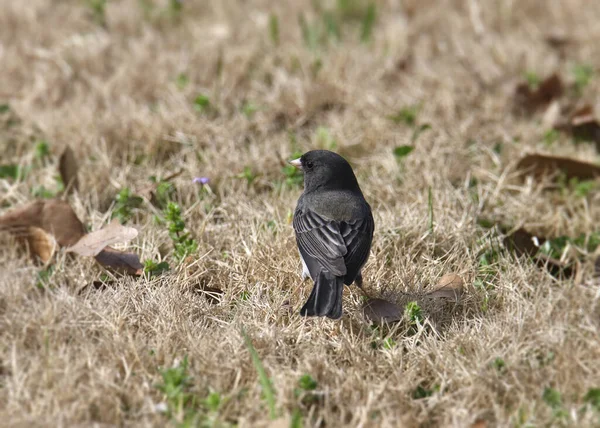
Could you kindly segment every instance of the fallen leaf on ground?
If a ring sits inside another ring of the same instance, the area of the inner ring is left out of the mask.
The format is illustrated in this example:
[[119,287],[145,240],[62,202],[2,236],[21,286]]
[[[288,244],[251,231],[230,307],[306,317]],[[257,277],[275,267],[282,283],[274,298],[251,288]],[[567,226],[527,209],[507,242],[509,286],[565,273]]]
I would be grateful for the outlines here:
[[29,227],[37,227],[54,236],[54,238],[59,245],[66,246],[74,245],[85,233],[85,228],[68,203],[60,200],[49,200],[45,201],[35,201],[20,208],[14,210],[0,217],[0,231],[7,231],[18,236],[26,236]]
[[114,219],[109,225],[103,228],[87,234],[80,239],[76,244],[66,249],[67,252],[74,252],[82,256],[95,256],[103,250],[104,248],[117,243],[128,242],[137,237],[138,231],[134,228],[121,225],[118,219]]
[[32,226],[27,229],[27,241],[29,248],[33,255],[36,255],[46,265],[52,258],[55,252],[57,245],[56,241],[53,236],[49,234],[42,229],[37,227]]
[[504,240],[505,246],[510,250],[515,252],[519,256],[526,255],[533,258],[537,266],[547,269],[552,275],[570,277],[576,273],[576,269],[571,264],[552,257],[539,251],[541,246],[548,240],[543,237],[538,237],[530,233],[524,229],[520,228],[507,236]]
[[221,298],[224,293],[221,289],[205,285],[199,283],[194,286],[194,291],[205,296],[209,303],[215,304],[219,303]]
[[516,107],[524,109],[529,112],[532,112],[541,107],[546,105],[555,99],[560,97],[564,91],[564,85],[559,75],[555,73],[544,79],[534,90],[528,82],[523,82],[517,85],[515,97]]
[[452,299],[458,301],[462,295],[464,291],[464,281],[459,275],[452,273],[444,275],[439,281],[435,289],[427,294],[428,297],[433,298],[443,298]]
[[546,43],[553,48],[560,49],[573,42],[573,40],[569,37],[567,33],[562,31],[555,31],[546,35],[545,40]]
[[594,142],[598,151],[600,151],[600,124],[596,117],[593,107],[590,105],[585,105],[573,112],[567,122],[560,123],[556,125],[557,129],[570,132],[574,138],[584,141]]
[[545,238],[538,238],[533,235],[522,228],[519,229],[508,235],[504,240],[504,244],[509,250],[513,251],[520,256],[524,254],[531,256],[534,256],[539,250],[539,246],[545,242]]
[[400,321],[403,315],[399,306],[383,299],[369,299],[363,306],[363,313],[366,318],[375,323],[390,323]]
[[67,146],[63,152],[60,157],[59,164],[59,170],[61,178],[65,187],[65,195],[73,191],[77,191],[79,186],[77,174],[78,170],[78,165],[74,153],[70,147],[71,146]]
[[600,176],[600,167],[594,164],[568,158],[536,154],[533,154],[524,156],[519,162],[516,168],[524,174],[533,174],[537,176],[541,176],[547,174],[552,174],[559,171],[565,174],[567,179],[576,178],[583,180],[589,180]]
[[137,254],[120,251],[107,246],[95,256],[96,261],[102,266],[115,272],[138,276],[143,274],[143,266]]
[[488,425],[486,420],[480,419],[476,420],[471,426],[471,428],[487,428]]

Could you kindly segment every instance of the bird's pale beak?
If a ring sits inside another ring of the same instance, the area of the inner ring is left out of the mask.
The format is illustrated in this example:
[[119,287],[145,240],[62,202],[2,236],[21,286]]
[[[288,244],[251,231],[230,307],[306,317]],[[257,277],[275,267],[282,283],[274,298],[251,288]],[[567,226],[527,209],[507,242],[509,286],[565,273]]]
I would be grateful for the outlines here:
[[302,170],[302,167],[301,158],[297,158],[299,159],[296,159],[289,161],[289,165],[290,164],[299,169]]

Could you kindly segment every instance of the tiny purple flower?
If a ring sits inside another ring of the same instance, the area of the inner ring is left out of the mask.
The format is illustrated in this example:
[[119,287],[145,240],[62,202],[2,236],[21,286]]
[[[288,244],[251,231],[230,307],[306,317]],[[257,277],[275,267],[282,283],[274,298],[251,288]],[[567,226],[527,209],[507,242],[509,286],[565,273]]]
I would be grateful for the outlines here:
[[204,185],[208,184],[210,180],[208,177],[196,177],[193,179],[193,183],[197,184]]

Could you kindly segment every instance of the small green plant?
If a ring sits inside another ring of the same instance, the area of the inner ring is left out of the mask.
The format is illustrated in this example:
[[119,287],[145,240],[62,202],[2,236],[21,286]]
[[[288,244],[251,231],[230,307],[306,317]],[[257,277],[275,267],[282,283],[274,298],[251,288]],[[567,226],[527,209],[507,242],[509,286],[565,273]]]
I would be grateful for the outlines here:
[[48,189],[45,186],[41,185],[40,186],[36,186],[31,189],[31,193],[33,197],[37,198],[46,199],[50,199],[55,197],[57,193],[53,191]]
[[328,129],[324,127],[318,127],[316,131],[316,143],[317,147],[320,147],[334,152],[337,148],[337,142]]
[[321,38],[321,33],[320,28],[318,23],[309,23],[302,12],[298,17],[299,24],[301,29],[302,37],[306,46],[311,50],[316,50],[322,37]]
[[9,164],[5,165],[0,165],[0,178],[10,178],[15,180],[22,176],[22,169],[18,166],[20,165],[12,164]]
[[397,345],[396,341],[393,339],[389,337],[383,340],[383,348],[389,350],[394,349]]
[[267,375],[261,360],[249,337],[243,329],[241,333],[251,356],[252,362],[257,372],[262,389],[264,398],[269,409],[270,420],[274,420],[277,416],[276,401],[274,388],[270,379]]
[[403,146],[399,146],[394,149],[393,153],[397,161],[398,160],[399,161],[403,159],[411,153],[415,148],[414,146],[408,145],[401,145]]
[[590,388],[584,397],[584,401],[585,403],[590,405],[596,411],[600,413],[600,388]]
[[35,155],[35,159],[40,162],[43,163],[49,158],[50,154],[50,149],[49,145],[46,141],[42,140],[36,144],[34,151]]
[[404,317],[408,322],[412,326],[416,326],[423,323],[424,319],[422,314],[422,310],[419,304],[415,300],[407,303],[404,313]]
[[567,412],[563,409],[562,398],[560,392],[552,388],[548,387],[544,389],[542,396],[543,401],[550,407],[553,409],[553,413],[555,418],[563,418],[567,416]]
[[220,393],[212,391],[203,401],[203,403],[207,410],[211,412],[217,412],[221,406],[222,402],[223,401]]
[[318,385],[317,381],[310,375],[309,374],[305,374],[300,377],[300,378],[298,382],[298,387],[304,391],[312,391],[316,389]]
[[195,414],[196,412],[196,398],[190,391],[193,384],[188,372],[188,359],[186,355],[183,360],[178,364],[172,367],[160,370],[162,382],[156,385],[157,389],[162,392],[165,396],[167,407],[167,415],[171,418],[178,422],[188,424],[197,418]]
[[252,103],[248,101],[247,101],[245,102],[244,102],[241,109],[243,114],[249,119],[253,117],[254,115],[259,109],[257,106]]
[[236,177],[240,179],[244,179],[246,180],[248,185],[250,186],[254,182],[257,177],[257,175],[250,166],[245,166],[243,172],[237,175]]
[[536,90],[539,86],[541,82],[541,78],[540,77],[537,73],[532,71],[529,71],[525,73],[525,79],[528,85],[531,90]]
[[179,19],[181,15],[183,8],[183,0],[170,0],[169,3],[169,13],[172,19]]
[[128,187],[124,187],[116,196],[115,203],[112,215],[113,218],[117,218],[123,224],[130,220],[132,217],[135,209],[137,209],[143,204],[143,200],[140,196],[133,195]]
[[87,0],[87,4],[92,14],[93,19],[97,24],[104,25],[106,22],[106,8],[107,0]]
[[579,197],[584,198],[588,196],[596,187],[596,182],[593,180],[584,180],[580,181],[574,176],[569,183],[572,188],[575,195]]
[[559,136],[559,132],[558,131],[554,129],[550,129],[544,133],[543,141],[546,146],[550,146],[554,144],[558,140]]
[[439,385],[434,385],[433,388],[429,388],[425,386],[423,385],[425,384],[419,384],[415,389],[412,394],[412,398],[416,400],[431,397],[435,392],[439,392],[440,388]]
[[203,94],[199,94],[194,100],[194,109],[198,112],[203,113],[207,111],[210,107],[211,103],[209,97]]
[[371,2],[368,7],[361,24],[361,41],[364,43],[368,42],[371,38],[373,29],[376,19],[377,14],[376,7],[375,3]]
[[161,209],[165,207],[170,201],[174,199],[176,193],[176,189],[173,183],[164,180],[160,180],[155,176],[151,176],[149,180],[157,185],[153,193],[151,202],[156,206]]
[[[303,181],[303,176],[301,172],[295,167],[291,165],[287,164],[283,166],[282,171],[285,176],[285,184],[291,187],[297,187],[302,185]],[[301,157],[302,153],[298,152],[294,152],[291,157],[292,159],[296,159]]]
[[401,108],[397,113],[388,117],[392,121],[397,124],[403,123],[409,126],[415,126],[419,109],[419,106],[415,105],[416,106],[410,106]]
[[175,82],[177,87],[181,90],[185,89],[189,83],[189,79],[186,73],[179,73],[176,78]]
[[158,263],[150,259],[144,261],[144,272],[150,276],[158,276],[170,270],[170,266],[169,266],[168,262],[163,261]]
[[271,40],[272,41],[274,45],[278,46],[280,42],[280,36],[279,23],[277,15],[273,14],[271,14],[269,18],[269,32]]
[[6,103],[2,104],[0,104],[0,114],[4,114],[9,112],[10,110],[10,105]]
[[187,256],[196,252],[198,248],[198,242],[192,238],[190,233],[185,231],[185,223],[182,217],[180,208],[175,202],[169,202],[165,211],[165,217],[167,221],[167,225],[169,230],[169,234],[174,244],[174,258],[181,263]]
[[303,374],[298,381],[298,387],[294,391],[295,396],[298,398],[303,405],[308,406],[319,401],[319,396],[313,392],[317,389],[318,385],[317,381],[309,374]]
[[505,360],[500,357],[498,357],[494,360],[493,365],[494,367],[498,372],[503,373],[506,371],[506,365]]
[[588,86],[591,81],[593,77],[594,69],[590,65],[582,64],[578,64],[573,69],[573,75],[575,82],[575,89],[578,95],[582,94],[584,89]]
[[54,272],[54,265],[51,265],[47,267],[46,268],[39,271],[37,276],[36,287],[40,289],[44,289],[49,286],[49,281],[52,276]]

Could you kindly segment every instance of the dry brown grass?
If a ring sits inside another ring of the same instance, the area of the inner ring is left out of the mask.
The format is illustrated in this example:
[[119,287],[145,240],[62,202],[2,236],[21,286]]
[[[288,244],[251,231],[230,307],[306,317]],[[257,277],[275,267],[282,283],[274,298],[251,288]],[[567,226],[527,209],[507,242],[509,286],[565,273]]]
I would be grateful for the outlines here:
[[[574,145],[564,134],[553,146],[545,148],[539,119],[512,114],[513,89],[527,69],[543,76],[557,70],[568,79],[575,63],[600,67],[600,2],[580,0],[566,2],[526,1],[380,1],[372,43],[360,44],[358,25],[349,25],[341,42],[313,54],[303,43],[297,17],[303,9],[310,20],[317,16],[310,1],[185,1],[181,18],[145,17],[137,0],[108,1],[105,28],[92,19],[85,1],[1,0],[0,4],[0,101],[11,103],[11,119],[3,120],[0,135],[1,163],[31,164],[33,142],[46,138],[56,158],[66,143],[73,147],[81,165],[80,192],[70,200],[78,215],[93,230],[106,223],[115,194],[124,186],[135,190],[146,186],[150,175],[164,176],[183,168],[183,174],[174,180],[187,225],[200,243],[197,260],[156,279],[121,278],[105,291],[80,290],[102,274],[93,262],[59,253],[51,280],[43,290],[35,286],[40,267],[32,264],[7,235],[0,236],[0,421],[11,426],[165,425],[169,419],[155,408],[165,398],[157,388],[161,367],[170,367],[188,355],[193,383],[190,392],[203,399],[212,390],[228,398],[218,413],[217,424],[264,425],[270,420],[258,378],[239,330],[247,330],[275,387],[277,407],[283,416],[300,408],[306,426],[466,426],[483,419],[491,426],[597,425],[599,413],[579,412],[586,390],[600,386],[600,289],[589,269],[576,280],[558,280],[528,261],[502,252],[488,290],[471,286],[478,273],[478,255],[491,241],[475,220],[482,215],[551,236],[592,232],[600,220],[598,190],[585,198],[542,191],[539,182],[515,180],[511,169],[521,154],[536,150],[594,159],[598,156],[590,145]],[[365,274],[365,288],[370,297],[384,296],[401,303],[415,298],[423,304],[427,324],[412,336],[404,323],[382,332],[381,341],[361,315],[361,294],[355,287],[346,290],[342,320],[302,319],[297,313],[311,286],[300,281],[300,266],[289,218],[302,188],[275,185],[282,180],[281,161],[293,152],[288,132],[294,132],[301,152],[318,147],[317,126],[327,127],[338,143],[338,151],[352,161],[377,223],[372,253]],[[130,222],[142,231],[129,248],[145,259],[169,258],[171,246],[166,227],[155,224],[152,209],[144,208]],[[55,163],[34,169],[21,183],[0,179],[2,213],[31,199],[31,189],[38,185],[54,186]],[[401,107],[422,103],[417,121],[431,124],[401,168],[391,153],[395,146],[409,143],[413,131],[386,118]],[[468,280],[468,296],[459,304],[436,304],[418,298],[447,272],[457,272]],[[306,407],[293,393],[302,374],[316,378],[322,399]],[[566,415],[560,420],[541,397],[546,386],[560,391]],[[561,30],[574,41],[562,54],[543,41],[547,33]],[[198,284],[221,288],[225,294],[218,305],[195,291]],[[281,43],[275,48],[268,35],[269,13],[279,15]],[[194,111],[193,100],[200,92],[209,95],[213,110],[204,114]],[[193,176],[210,176],[212,192],[200,197]],[[428,188],[434,196],[435,233],[428,234]],[[581,98],[597,105],[600,79],[596,78]],[[236,177],[249,165],[259,176],[252,184]],[[260,108],[250,120],[240,110],[245,100]],[[440,390],[423,399],[412,398],[417,387]],[[190,84],[180,90],[174,81],[179,73],[186,73]],[[381,345],[387,336],[396,342],[389,350]],[[475,191],[467,185],[473,176],[480,182]],[[493,365],[498,357],[506,362],[503,371]],[[323,64],[315,77],[313,70],[317,57]],[[501,156],[492,150],[496,143],[503,143]]]

